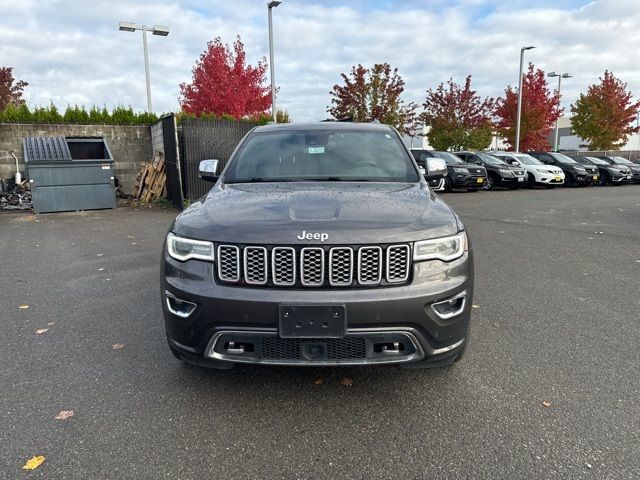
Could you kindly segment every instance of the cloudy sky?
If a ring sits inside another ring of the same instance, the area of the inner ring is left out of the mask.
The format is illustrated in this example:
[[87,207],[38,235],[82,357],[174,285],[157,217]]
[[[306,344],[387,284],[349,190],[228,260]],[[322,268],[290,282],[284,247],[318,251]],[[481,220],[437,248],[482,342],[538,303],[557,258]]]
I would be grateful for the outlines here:
[[[330,103],[329,90],[352,65],[388,62],[399,69],[406,82],[406,100],[422,103],[426,90],[451,77],[460,82],[471,73],[475,87],[482,95],[499,96],[507,85],[517,83],[519,47],[534,44],[537,48],[527,53],[527,58],[546,71],[571,72],[575,77],[563,82],[563,106],[567,106],[607,68],[630,85],[630,89],[640,96],[640,7],[637,0],[508,0],[370,0],[285,0],[274,12],[276,80],[281,89],[278,100],[297,122],[326,118],[326,107]],[[68,104],[129,105],[143,111],[146,105],[141,34],[117,31],[118,20],[170,26],[169,37],[149,36],[152,93],[155,112],[173,111],[178,108],[179,83],[190,80],[192,66],[212,37],[219,36],[228,44],[238,35],[242,37],[250,64],[268,55],[266,0],[112,0],[108,1],[34,0],[0,0],[0,66],[13,66],[16,76],[30,82],[25,97],[31,106],[53,102],[61,108]]]

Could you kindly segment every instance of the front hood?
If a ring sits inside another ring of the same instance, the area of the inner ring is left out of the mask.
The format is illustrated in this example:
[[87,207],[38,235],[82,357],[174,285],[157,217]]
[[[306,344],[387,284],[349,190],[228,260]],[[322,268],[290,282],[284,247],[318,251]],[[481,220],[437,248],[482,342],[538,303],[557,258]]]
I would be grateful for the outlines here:
[[[419,184],[395,183],[370,183],[336,182],[332,183],[294,182],[287,183],[235,184],[215,186],[208,195],[178,215],[172,229],[177,235],[216,242],[269,244],[353,244],[406,242],[455,234],[462,228],[451,209],[437,196]],[[323,242],[313,237],[315,233],[327,235]],[[313,235],[310,239],[298,239],[304,232]]]

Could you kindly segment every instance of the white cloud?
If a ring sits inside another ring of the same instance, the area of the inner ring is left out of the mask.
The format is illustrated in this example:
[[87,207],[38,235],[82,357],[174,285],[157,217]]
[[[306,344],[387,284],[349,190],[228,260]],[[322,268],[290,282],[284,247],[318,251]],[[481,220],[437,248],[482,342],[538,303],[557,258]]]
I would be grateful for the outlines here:
[[[570,2],[505,2],[478,0],[458,1],[382,1],[376,2],[287,0],[274,11],[277,83],[280,87],[279,104],[289,110],[295,121],[325,119],[330,89],[352,65],[386,61],[399,68],[406,81],[406,99],[422,103],[425,91],[452,76],[460,83],[468,73],[473,75],[475,88],[483,95],[500,96],[507,85],[516,82],[520,46],[537,45],[526,57],[545,70],[570,71],[575,77],[563,82],[563,106],[567,106],[608,68],[640,93],[640,30],[640,11],[635,0],[605,0],[583,5],[577,0]],[[152,90],[155,111],[176,110],[180,83],[190,79],[190,70],[209,40],[218,35],[229,44],[240,34],[246,48],[248,61],[254,63],[268,54],[265,0],[247,0],[173,3],[169,0],[116,1],[99,2],[0,0],[0,57],[2,64],[15,67],[15,74],[30,83],[26,96],[31,105],[53,102],[63,108],[66,104],[131,105],[138,110],[146,107],[141,35],[117,31],[119,19],[170,26],[171,32],[167,38],[149,36]]]

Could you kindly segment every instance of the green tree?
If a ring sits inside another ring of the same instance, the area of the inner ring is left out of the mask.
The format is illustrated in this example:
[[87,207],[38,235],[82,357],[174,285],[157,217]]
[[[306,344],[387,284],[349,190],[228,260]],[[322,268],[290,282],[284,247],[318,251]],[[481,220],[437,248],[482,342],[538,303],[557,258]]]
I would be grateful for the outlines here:
[[590,149],[595,150],[617,150],[626,142],[629,135],[640,130],[632,125],[640,108],[640,102],[632,103],[632,94],[627,91],[627,84],[618,79],[610,71],[605,71],[599,83],[589,86],[586,94],[581,94],[575,104],[571,106],[572,118],[572,129],[575,134],[587,141]]
[[276,122],[279,123],[290,123],[292,122],[291,118],[289,114],[286,110],[281,109],[277,109],[276,114]]

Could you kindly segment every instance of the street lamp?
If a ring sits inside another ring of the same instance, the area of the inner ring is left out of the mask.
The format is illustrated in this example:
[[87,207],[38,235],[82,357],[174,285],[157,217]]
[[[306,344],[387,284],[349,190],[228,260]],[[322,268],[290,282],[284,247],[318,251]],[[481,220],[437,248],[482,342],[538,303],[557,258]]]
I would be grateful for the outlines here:
[[529,50],[535,48],[534,46],[528,46],[526,47],[522,47],[520,51],[519,81],[518,93],[517,110],[516,128],[515,149],[515,153],[519,152],[520,140],[521,113],[522,103],[523,66],[524,56],[524,51]]
[[167,27],[155,25],[151,28],[147,27],[144,25],[139,25],[132,22],[125,22],[121,21],[119,24],[119,31],[134,32],[137,30],[142,30],[144,55],[146,84],[147,96],[148,112],[151,113],[152,111],[149,67],[148,52],[146,31],[152,32],[153,35],[162,36],[166,37],[169,33],[169,28]]
[[[558,87],[557,92],[560,97],[561,79],[564,78],[570,78],[573,76],[568,73],[562,73],[562,74],[554,72],[550,72],[546,75],[549,77],[558,77]],[[554,151],[556,152],[558,151],[559,143],[558,145],[559,139],[559,118],[557,118],[555,128]]]
[[275,100],[276,96],[275,88],[274,69],[274,62],[273,39],[272,16],[272,9],[283,3],[278,0],[272,0],[267,4],[268,8],[268,20],[269,40],[270,62],[270,70],[272,105],[272,117],[274,122],[276,122],[276,104]]

